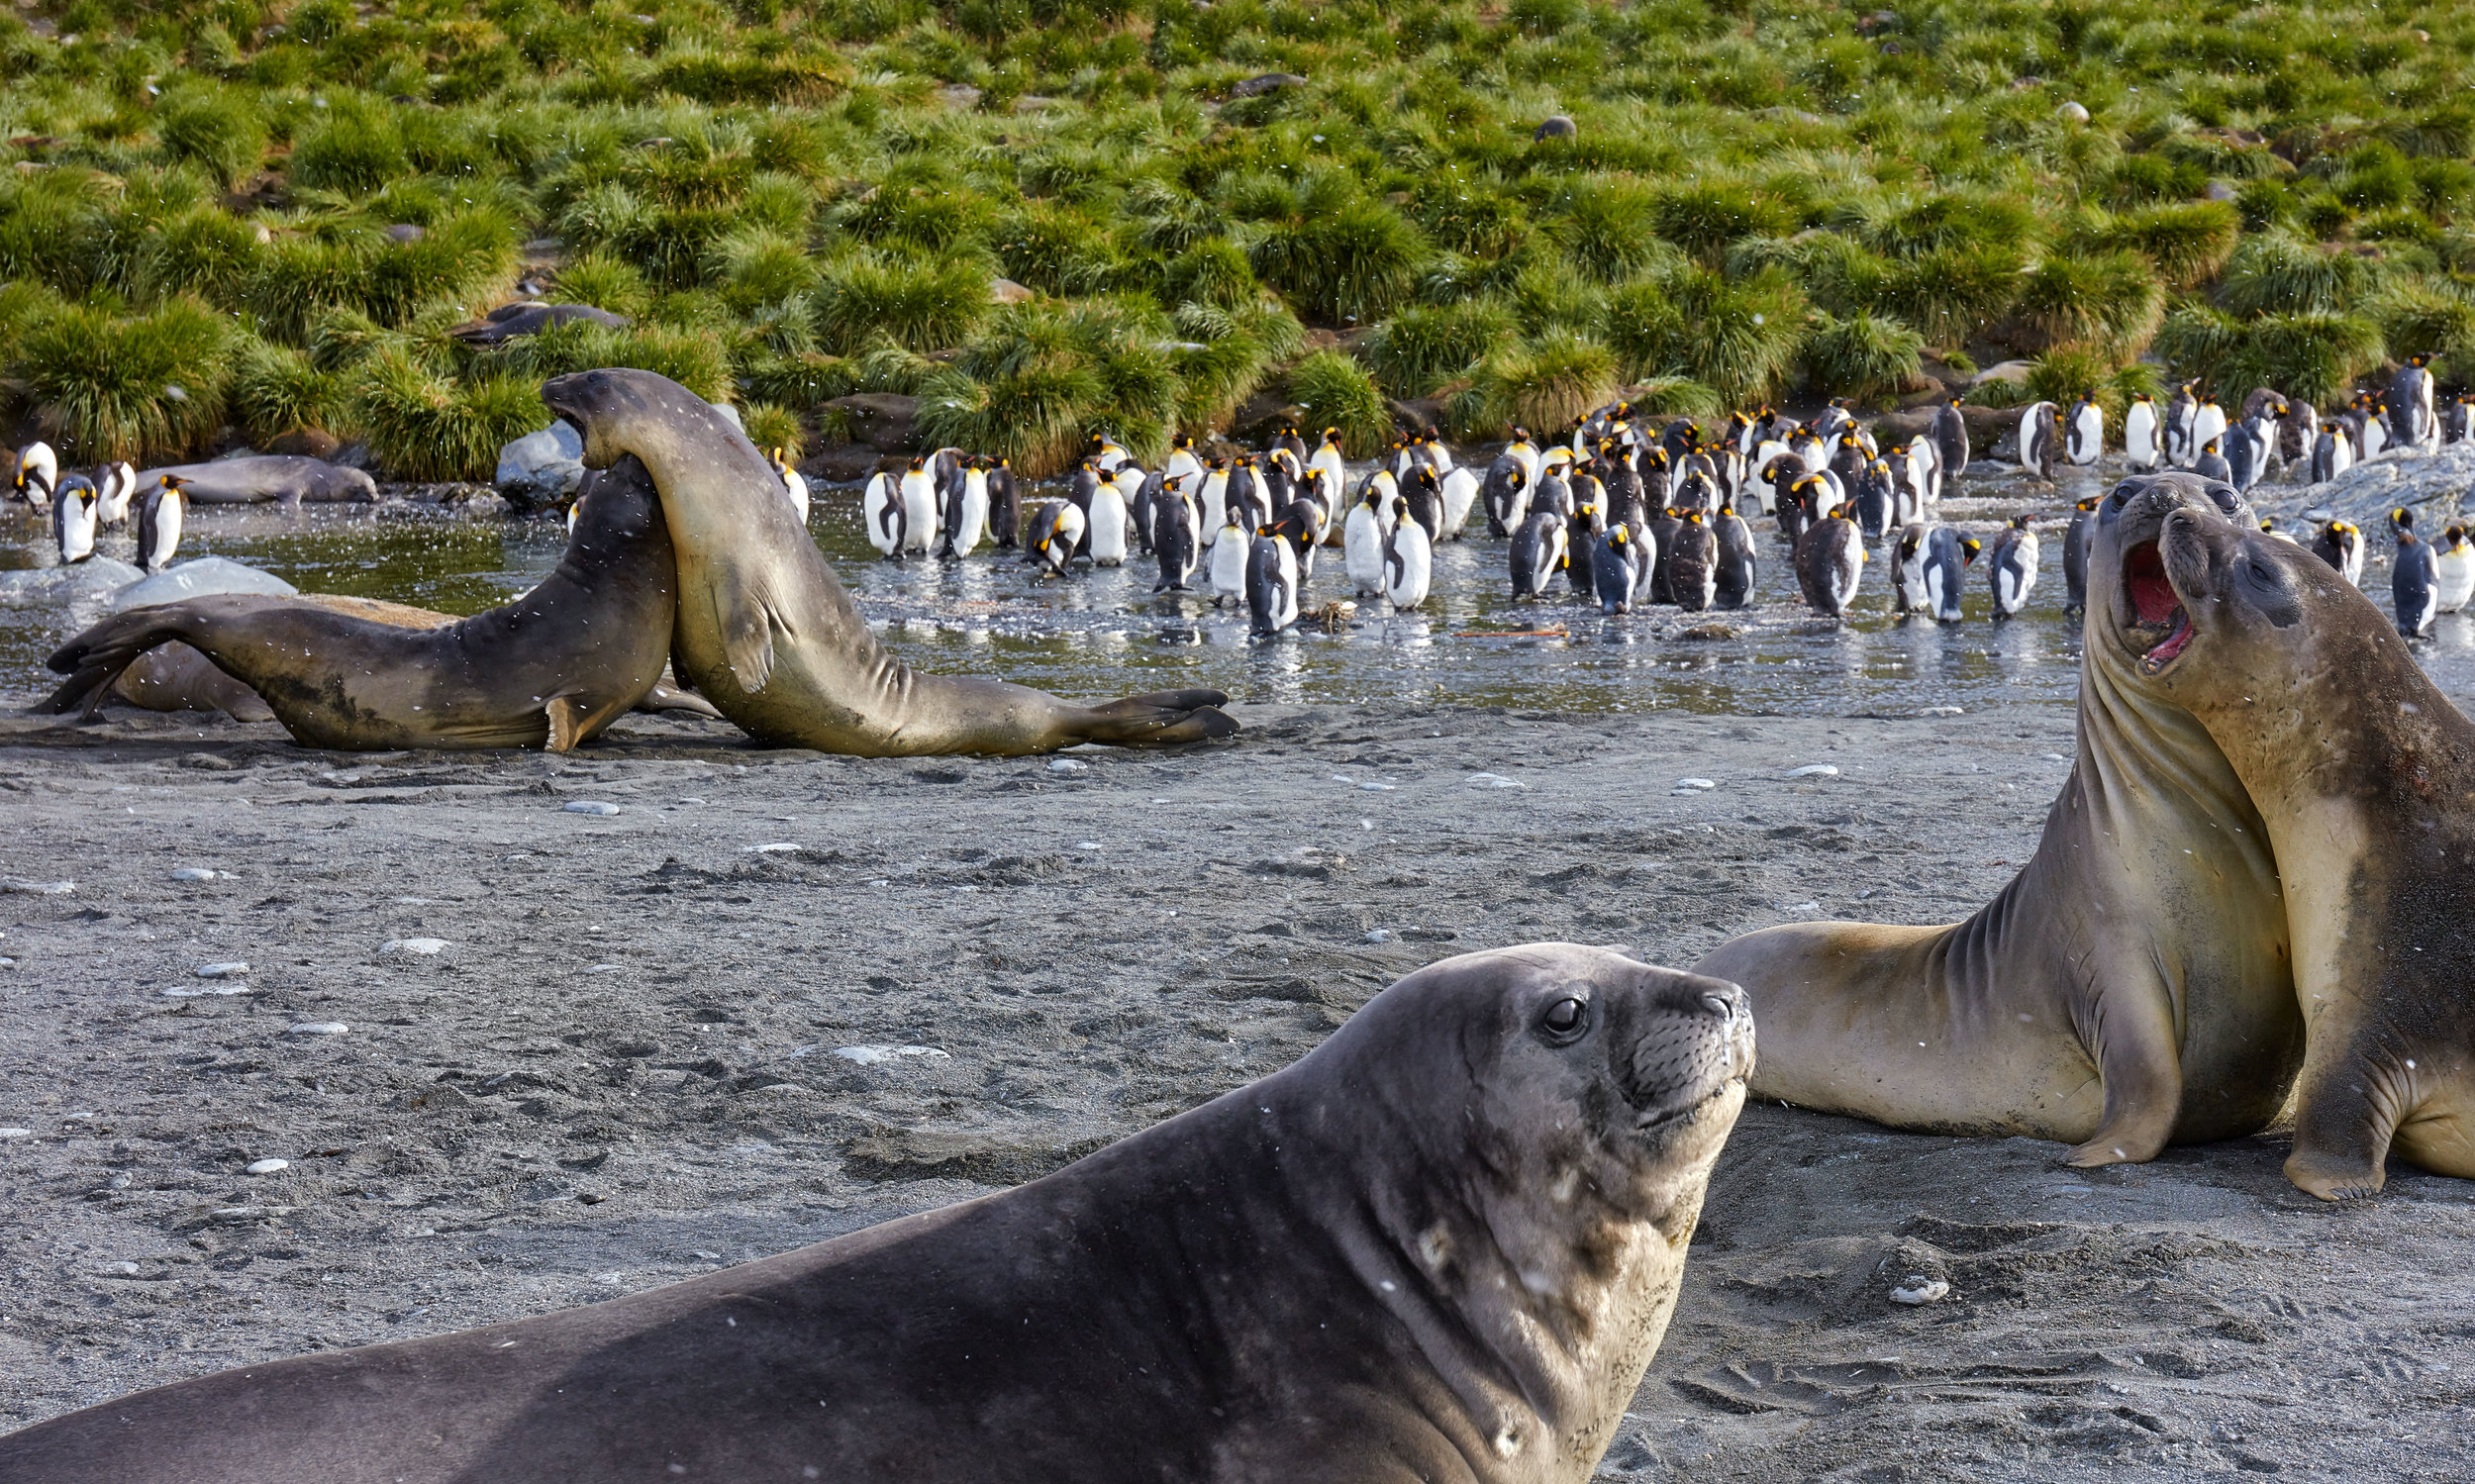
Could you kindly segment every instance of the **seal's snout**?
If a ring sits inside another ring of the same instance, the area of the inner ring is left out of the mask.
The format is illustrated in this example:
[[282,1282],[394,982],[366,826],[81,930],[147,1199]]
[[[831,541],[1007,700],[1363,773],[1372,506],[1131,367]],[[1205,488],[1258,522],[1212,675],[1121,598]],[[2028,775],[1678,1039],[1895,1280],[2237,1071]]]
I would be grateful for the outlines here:
[[1740,986],[1722,980],[1682,975],[1684,995],[1666,994],[1641,1028],[1627,1064],[1621,1066],[1627,1097],[1636,1111],[1636,1128],[1644,1134],[1686,1117],[1748,1076],[1753,1066],[1754,1036],[1749,1000]]

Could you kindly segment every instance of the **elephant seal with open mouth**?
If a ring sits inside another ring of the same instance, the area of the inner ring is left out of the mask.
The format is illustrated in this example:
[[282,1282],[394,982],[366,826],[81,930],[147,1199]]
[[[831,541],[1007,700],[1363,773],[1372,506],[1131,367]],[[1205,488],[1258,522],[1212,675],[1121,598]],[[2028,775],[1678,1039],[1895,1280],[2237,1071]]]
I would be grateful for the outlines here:
[[2155,687],[2194,714],[2218,742],[2264,818],[2282,877],[2308,1050],[2296,1090],[2295,1143],[2285,1171],[2298,1187],[2327,1200],[2379,1191],[2391,1152],[2434,1173],[2475,1178],[2475,726],[2429,682],[2394,627],[2370,599],[2308,550],[2198,511],[2173,512],[2134,565],[2144,574],[2115,598],[2126,654],[2150,671]]
[[2074,1165],[2147,1161],[2169,1144],[2250,1134],[2274,1119],[2303,1052],[2282,899],[2262,817],[2209,731],[2163,691],[2123,640],[2125,554],[2151,544],[2169,512],[2187,509],[2250,519],[2232,487],[2182,473],[2125,480],[2095,512],[2075,762],[2029,865],[1989,904],[1962,924],[1917,928],[1833,922],[1789,924],[1732,939],[1703,958],[1696,971],[1740,982],[1752,1000],[1765,1044],[1754,1093],[1907,1129],[2039,1138],[2069,1143]]
[[643,370],[603,369],[557,377],[544,386],[544,402],[581,432],[586,466],[598,469],[627,454],[642,459],[658,487],[678,565],[681,594],[672,652],[678,675],[759,741],[868,756],[967,753],[1021,755],[1090,742],[1159,746],[1228,737],[1238,730],[1219,691],[1187,690],[1138,695],[1088,708],[1003,681],[927,675],[889,656],[782,496],[779,473],[729,419],[673,381]]
[[826,1480],[854,1484],[1579,1484],[1591,1478],[1667,1327],[1711,1168],[1742,1105],[1753,1029],[1737,988],[1572,944],[1538,944],[1447,959],[1394,984],[1292,1066],[1018,1188],[624,1299],[487,1329],[244,1367],[102,1404],[0,1438],[0,1477],[55,1484],[604,1484],[617,1480]]

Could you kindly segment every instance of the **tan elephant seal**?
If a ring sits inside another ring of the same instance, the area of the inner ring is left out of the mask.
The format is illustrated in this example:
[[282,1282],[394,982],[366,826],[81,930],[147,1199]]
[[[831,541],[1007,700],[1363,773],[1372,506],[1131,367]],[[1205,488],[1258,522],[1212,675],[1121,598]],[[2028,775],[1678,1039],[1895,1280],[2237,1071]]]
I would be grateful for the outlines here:
[[588,468],[634,454],[653,473],[677,556],[681,596],[672,650],[679,676],[759,741],[871,757],[946,753],[1025,754],[1089,742],[1161,746],[1226,737],[1238,730],[1219,691],[1187,690],[1135,696],[1087,708],[1009,682],[923,674],[887,654],[782,496],[780,474],[732,422],[681,386],[651,372],[620,369],[571,373],[544,385],[544,402],[581,432]]
[[2039,1138],[2069,1143],[2074,1165],[2151,1160],[2168,1142],[2212,1140],[2256,1131],[2274,1119],[2303,1050],[2276,871],[2259,814],[2219,747],[2190,712],[2166,699],[2120,638],[2124,552],[2150,543],[2170,510],[2244,510],[2230,486],[2180,474],[2126,480],[2105,499],[2092,540],[2075,766],[2051,809],[2034,857],[1993,901],[1965,922],[1940,928],[1811,922],[1768,929],[1723,942],[1696,971],[1737,981],[1751,997],[1765,1045],[1754,1093],[1907,1129]]
[[0,1438],[0,1478],[55,1484],[603,1484],[624,1480],[833,1481],[859,1484],[1579,1484],[1591,1478],[1667,1328],[1712,1166],[1742,1105],[1753,1028],[1736,987],[1571,944],[1539,944],[1454,958],[1409,975],[1290,1067],[1014,1190],[862,1230],[809,1248],[590,1307],[459,1334],[246,1366],[113,1401]]
[[2378,606],[2309,550],[2191,511],[2170,516],[2143,565],[2153,576],[2118,599],[2126,655],[2153,670],[2157,688],[2190,710],[2217,740],[2264,818],[2281,871],[2308,1050],[2296,1091],[2295,1144],[2285,1171],[2298,1187],[2327,1200],[2379,1191],[2391,1152],[2436,1174],[2475,1176],[2475,726],[2432,685]]
[[675,572],[652,479],[633,461],[599,481],[558,567],[537,587],[500,608],[440,628],[408,628],[290,598],[221,594],[133,609],[86,630],[49,659],[52,670],[72,676],[41,708],[94,714],[123,670],[152,647],[171,642],[184,643],[257,695],[298,742],[339,749],[542,747],[564,751],[593,737],[650,693],[662,670],[674,615]]

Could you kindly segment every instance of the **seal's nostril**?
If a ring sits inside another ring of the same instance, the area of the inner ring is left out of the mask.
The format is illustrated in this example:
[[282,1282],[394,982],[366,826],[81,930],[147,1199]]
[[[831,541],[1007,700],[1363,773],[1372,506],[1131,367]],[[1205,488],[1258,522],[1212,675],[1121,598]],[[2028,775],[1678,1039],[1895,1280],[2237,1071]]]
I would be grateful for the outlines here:
[[1714,992],[1705,994],[1702,998],[1704,1004],[1721,1017],[1722,1021],[1732,1021],[1736,1012],[1734,997]]

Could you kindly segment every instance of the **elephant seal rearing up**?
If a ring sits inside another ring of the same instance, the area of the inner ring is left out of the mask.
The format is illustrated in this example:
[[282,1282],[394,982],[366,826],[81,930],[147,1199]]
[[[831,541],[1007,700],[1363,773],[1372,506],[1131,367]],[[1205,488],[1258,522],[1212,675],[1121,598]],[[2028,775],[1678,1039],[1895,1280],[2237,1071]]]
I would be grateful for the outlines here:
[[418,630],[342,614],[298,599],[240,595],[207,596],[128,610],[81,633],[49,659],[51,669],[72,676],[42,707],[50,712],[97,711],[120,673],[153,646],[177,640],[255,692],[296,740],[310,745],[345,749],[537,747],[566,751],[632,709],[658,681],[670,641],[677,578],[651,478],[633,460],[598,481],[558,567],[537,587],[502,607],[442,628]]
[[2327,1200],[2379,1191],[2391,1152],[2433,1172],[2475,1179],[2475,726],[2434,687],[2376,604],[2322,560],[2292,544],[2193,512],[2176,512],[2137,561],[2149,577],[2116,600],[2127,655],[2154,670],[2158,689],[2192,711],[2218,742],[2263,816],[2281,872],[2308,1050],[2296,1091],[2295,1144],[2285,1170],[2297,1187]]
[[55,1484],[601,1484],[621,1480],[839,1480],[853,1484],[1575,1484],[1590,1479],[1666,1329],[1711,1168],[1742,1104],[1753,1031],[1737,988],[1565,943],[1450,958],[1396,983],[1291,1067],[1006,1193],[887,1223],[801,1250],[589,1308],[454,1335],[248,1366],[104,1404],[0,1438],[0,1477]]
[[2031,1137],[2071,1143],[2070,1161],[2081,1166],[2152,1159],[2169,1141],[2200,1141],[2255,1132],[2275,1117],[2303,1050],[2276,869],[2259,814],[2224,754],[2192,714],[2165,697],[2118,637],[2125,552],[2153,541],[2166,514],[2180,508],[2247,513],[2230,486],[2177,474],[2125,480],[2102,503],[2092,539],[2075,767],[2050,811],[2035,856],[1992,902],[1965,922],[1943,928],[1816,923],[1781,926],[1730,940],[1696,968],[1743,984],[1762,1030],[1764,1054],[1754,1093],[1908,1129]]
[[1025,754],[1089,742],[1156,746],[1226,737],[1238,731],[1218,691],[1188,690],[1136,696],[1089,708],[1003,681],[926,675],[888,655],[783,498],[779,473],[730,421],[681,386],[649,371],[605,369],[557,377],[544,386],[544,402],[581,432],[588,468],[633,454],[652,472],[676,552],[681,594],[671,657],[681,679],[711,700],[727,718],[761,741],[870,757],[948,753]]

